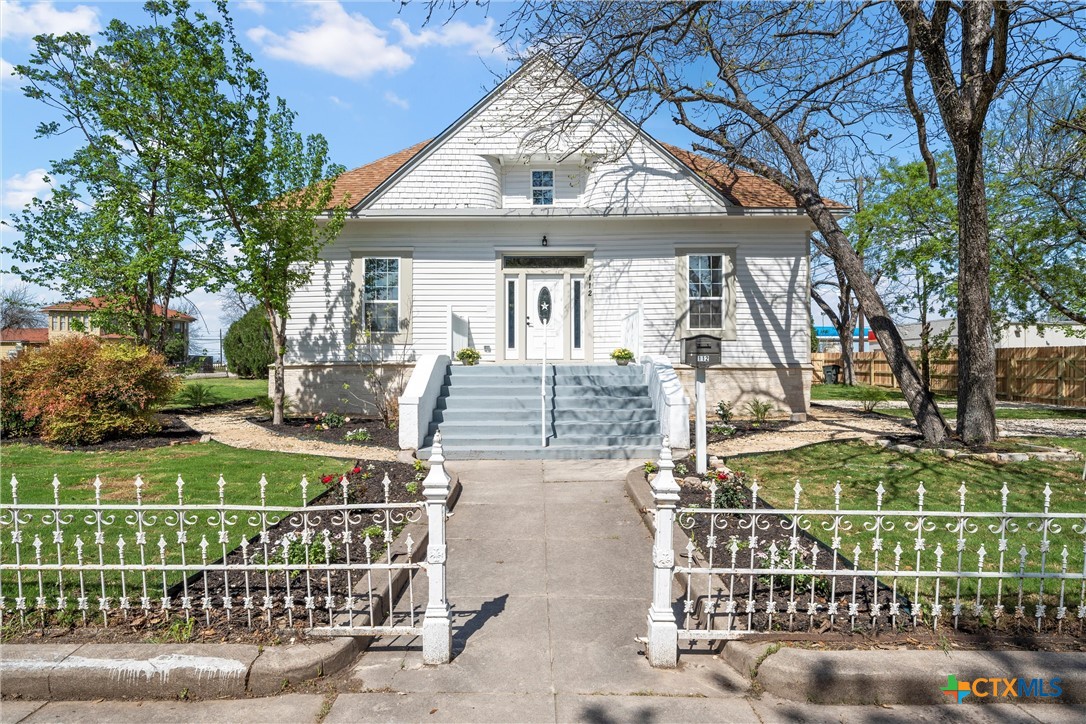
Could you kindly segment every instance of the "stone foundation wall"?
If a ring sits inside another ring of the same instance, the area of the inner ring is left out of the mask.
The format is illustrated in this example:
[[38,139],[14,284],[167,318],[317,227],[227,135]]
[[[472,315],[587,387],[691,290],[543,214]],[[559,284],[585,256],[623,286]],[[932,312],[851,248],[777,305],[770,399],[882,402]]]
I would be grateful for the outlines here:
[[[775,406],[774,415],[807,413],[810,406],[810,390],[812,375],[811,367],[798,365],[786,367],[760,366],[735,366],[710,368],[706,370],[707,413],[711,418],[717,402],[721,400],[731,402],[738,416],[745,414],[742,408],[747,402],[755,399],[770,400]],[[691,413],[693,415],[695,395],[694,387],[695,369],[688,367],[675,366],[676,372],[691,402]]]
[[[293,414],[310,415],[320,412],[335,411],[345,414],[359,414],[376,417],[377,413],[374,404],[376,386],[373,376],[377,376],[384,381],[393,396],[398,398],[410,377],[414,364],[398,364],[364,365],[347,363],[341,364],[287,365],[285,371],[285,391],[293,404]],[[351,387],[344,390],[345,383]]]

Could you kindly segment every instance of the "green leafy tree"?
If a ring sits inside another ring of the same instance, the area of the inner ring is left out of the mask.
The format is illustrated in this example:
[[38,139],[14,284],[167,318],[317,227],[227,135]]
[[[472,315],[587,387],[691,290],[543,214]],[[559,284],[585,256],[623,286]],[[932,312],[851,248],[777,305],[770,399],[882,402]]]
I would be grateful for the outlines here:
[[942,316],[951,313],[955,299],[957,268],[957,211],[952,160],[945,154],[938,156],[939,186],[930,186],[927,165],[921,161],[906,163],[892,162],[881,169],[870,188],[868,204],[855,215],[855,223],[865,228],[865,255],[868,262],[878,267],[884,285],[883,298],[898,318],[914,318],[920,323],[920,371],[924,390],[930,390],[932,353],[935,340],[930,322],[934,315]]
[[167,309],[173,299],[213,282],[210,262],[222,254],[221,242],[206,230],[207,196],[192,168],[195,156],[192,142],[208,129],[186,124],[192,115],[188,107],[205,102],[207,89],[228,89],[245,98],[244,57],[232,51],[230,27],[190,11],[187,2],[145,4],[150,22],[139,27],[114,19],[97,40],[76,33],[36,36],[32,58],[15,70],[27,81],[23,93],[43,104],[55,118],[39,123],[37,137],[75,136],[82,144],[73,154],[51,164],[50,177],[55,180],[51,198],[35,200],[11,219],[21,236],[12,247],[15,274],[74,298],[94,296],[108,300],[95,316],[97,323],[133,336],[161,350],[169,342],[170,323],[154,311],[156,303]]
[[1075,79],[1059,79],[1045,86],[1027,102],[1021,103],[1003,117],[1002,127],[988,138],[991,183],[992,251],[997,283],[994,292],[997,303],[1011,310],[1019,322],[1040,324],[1058,317],[1086,324],[1086,96],[1082,90],[1086,77],[1085,71]]
[[223,347],[229,371],[243,378],[267,378],[268,368],[276,359],[270,330],[264,310],[255,306],[231,325],[223,339]]

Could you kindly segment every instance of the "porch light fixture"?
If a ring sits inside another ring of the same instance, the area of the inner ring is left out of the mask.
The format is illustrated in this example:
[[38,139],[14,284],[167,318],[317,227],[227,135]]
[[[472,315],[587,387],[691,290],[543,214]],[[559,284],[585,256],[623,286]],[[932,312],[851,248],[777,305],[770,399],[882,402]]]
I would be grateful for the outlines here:
[[547,247],[548,245],[548,240],[546,235],[545,234],[542,238],[542,242],[541,243],[543,247]]

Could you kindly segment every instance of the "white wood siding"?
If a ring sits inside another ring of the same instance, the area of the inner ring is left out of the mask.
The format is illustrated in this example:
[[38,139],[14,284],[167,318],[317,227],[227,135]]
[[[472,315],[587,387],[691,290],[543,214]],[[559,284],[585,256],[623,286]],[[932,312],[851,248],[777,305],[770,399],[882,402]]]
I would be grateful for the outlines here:
[[[548,168],[560,164],[561,173],[556,173],[556,206],[569,207],[645,210],[656,208],[703,206],[723,207],[718,198],[704,189],[690,173],[634,133],[626,124],[606,114],[597,102],[586,103],[580,92],[558,89],[552,77],[534,78],[528,73],[500,93],[374,202],[373,209],[400,209],[515,208],[531,206],[529,175],[531,168]],[[576,111],[576,120],[567,118]]]
[[[548,251],[559,255],[564,250],[593,251],[592,274],[594,357],[605,362],[611,350],[621,345],[621,319],[641,302],[645,312],[644,350],[677,359],[679,349],[675,329],[675,247],[737,248],[736,341],[724,344],[725,363],[785,364],[809,361],[807,295],[807,225],[803,219],[748,219],[619,219],[603,221],[526,219],[404,221],[352,220],[336,242],[324,250],[310,283],[293,297],[288,325],[289,359],[293,363],[357,360],[357,350],[350,350],[351,301],[350,270],[351,251],[413,249],[412,341],[405,354],[408,359],[421,354],[447,352],[447,305],[470,322],[472,342],[487,361],[495,360],[496,262],[501,250],[539,250],[539,241],[545,233],[549,239]],[[398,357],[405,349],[382,349],[384,356]]]

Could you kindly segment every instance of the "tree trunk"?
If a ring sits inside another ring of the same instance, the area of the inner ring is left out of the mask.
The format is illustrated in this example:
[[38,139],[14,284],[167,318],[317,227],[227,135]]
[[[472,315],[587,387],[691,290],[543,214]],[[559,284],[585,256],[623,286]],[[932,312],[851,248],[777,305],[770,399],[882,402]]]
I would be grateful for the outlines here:
[[838,329],[839,336],[839,340],[841,347],[842,377],[839,383],[851,386],[856,384],[851,324],[852,320],[850,318],[848,327],[843,326]]
[[930,340],[931,326],[927,321],[926,314],[922,309],[921,316],[920,345],[920,365],[922,385],[925,391],[930,393],[931,389],[931,371],[930,348]]
[[958,338],[958,356],[957,433],[967,445],[987,444],[995,439],[995,352],[990,320],[990,254],[982,143],[980,137],[956,142],[959,229]]
[[918,369],[910,356],[900,333],[884,305],[859,256],[837,223],[821,196],[813,191],[799,191],[796,196],[827,242],[834,260],[846,276],[859,305],[865,310],[871,327],[896,378],[924,439],[930,444],[941,444],[949,437],[949,431],[946,422],[930,394],[924,390]]
[[285,319],[281,319],[273,310],[265,309],[271,329],[275,358],[272,376],[272,398],[273,402],[272,425],[283,425],[285,412],[285,349],[286,345],[285,324]]

